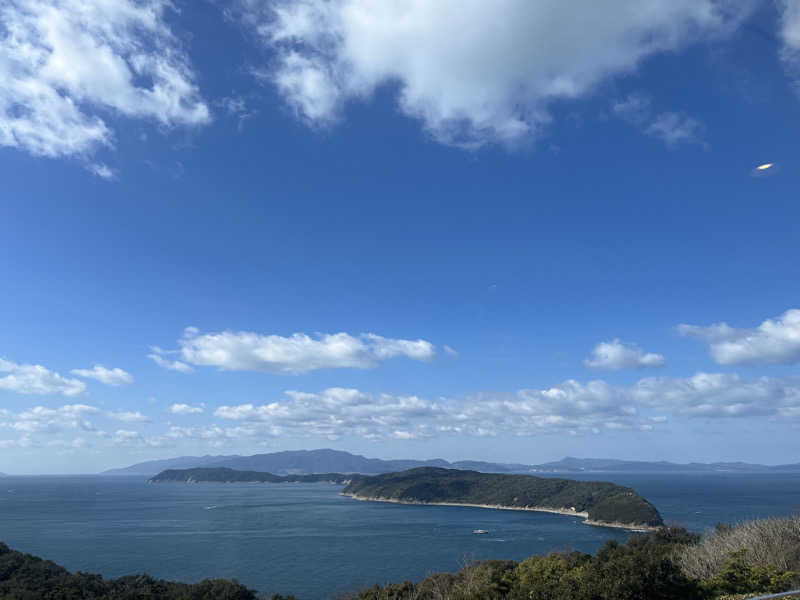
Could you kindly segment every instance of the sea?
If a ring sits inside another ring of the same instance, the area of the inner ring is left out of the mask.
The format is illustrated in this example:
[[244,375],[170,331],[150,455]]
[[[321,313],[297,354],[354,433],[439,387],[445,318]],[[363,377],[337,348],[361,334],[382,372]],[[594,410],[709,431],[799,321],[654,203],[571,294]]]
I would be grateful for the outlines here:
[[[341,487],[328,484],[149,484],[141,477],[70,476],[12,477],[0,478],[0,540],[12,548],[46,558],[67,568],[114,577],[144,572],[158,578],[194,582],[207,578],[233,578],[263,594],[293,594],[300,600],[322,600],[387,581],[419,580],[434,572],[454,571],[471,560],[491,558],[521,559],[553,550],[574,549],[593,553],[609,539],[625,540],[631,533],[623,530],[583,525],[580,518],[543,513],[460,507],[405,505],[358,501],[339,495]],[[568,476],[577,479],[610,481],[632,487],[656,506],[666,521],[700,532],[722,523],[800,513],[800,474],[636,474],[594,473]],[[489,530],[487,535],[473,535],[475,529]]]

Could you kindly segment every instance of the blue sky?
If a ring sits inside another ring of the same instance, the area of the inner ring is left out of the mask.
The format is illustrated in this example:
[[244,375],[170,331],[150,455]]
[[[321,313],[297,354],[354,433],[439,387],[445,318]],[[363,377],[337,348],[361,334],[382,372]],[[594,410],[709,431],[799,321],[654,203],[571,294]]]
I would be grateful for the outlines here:
[[374,456],[542,462],[568,455],[684,461],[737,460],[783,463],[800,461],[800,336],[797,139],[800,110],[800,6],[796,3],[653,2],[562,3],[359,3],[354,0],[235,0],[201,3],[148,1],[11,0],[0,12],[0,175],[0,472],[90,472],[158,457],[334,447]]

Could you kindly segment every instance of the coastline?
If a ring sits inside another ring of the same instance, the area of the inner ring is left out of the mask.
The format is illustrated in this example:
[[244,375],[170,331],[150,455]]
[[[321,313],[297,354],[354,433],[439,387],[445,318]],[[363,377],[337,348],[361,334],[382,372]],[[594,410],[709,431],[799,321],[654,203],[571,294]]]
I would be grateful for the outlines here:
[[410,505],[445,506],[454,506],[503,510],[509,510],[543,512],[583,518],[583,524],[593,526],[615,528],[644,532],[655,531],[660,528],[647,525],[590,520],[587,511],[577,511],[565,508],[539,507],[528,507],[450,502],[430,502],[403,500],[380,497],[368,497],[342,492],[340,495],[361,501],[383,502]]

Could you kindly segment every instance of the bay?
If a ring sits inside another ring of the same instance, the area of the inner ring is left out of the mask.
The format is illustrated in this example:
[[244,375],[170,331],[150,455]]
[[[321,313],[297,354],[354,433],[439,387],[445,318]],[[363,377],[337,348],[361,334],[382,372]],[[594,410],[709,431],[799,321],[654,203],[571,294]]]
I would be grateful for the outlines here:
[[[490,558],[519,559],[565,547],[593,553],[608,539],[627,539],[628,531],[586,526],[577,518],[541,513],[491,510],[465,507],[413,506],[355,501],[339,495],[340,487],[324,484],[149,485],[140,477],[74,476],[70,477],[6,477],[0,480],[0,540],[13,548],[52,560],[71,570],[94,572],[110,577],[146,572],[155,577],[191,582],[207,578],[234,578],[262,593],[292,593],[302,600],[319,600],[379,582],[421,579],[432,572],[457,570],[466,560]],[[631,486],[656,505],[665,519],[699,532],[718,523],[797,513],[800,503],[800,474],[628,474],[569,474],[569,478],[603,480]],[[472,529],[487,529],[488,535],[472,535]]]

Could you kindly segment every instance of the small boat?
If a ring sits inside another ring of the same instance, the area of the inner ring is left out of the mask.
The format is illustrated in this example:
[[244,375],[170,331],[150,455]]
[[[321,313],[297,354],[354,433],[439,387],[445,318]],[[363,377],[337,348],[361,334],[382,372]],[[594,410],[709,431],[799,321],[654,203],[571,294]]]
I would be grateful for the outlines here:
[[472,531],[473,534],[487,534],[490,532],[487,530],[481,529],[477,529]]

